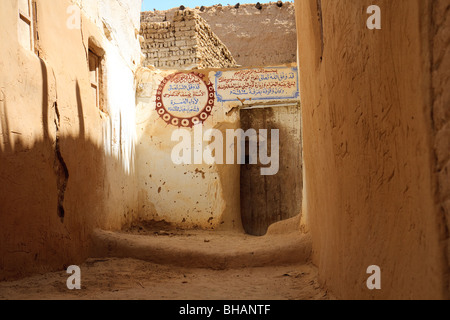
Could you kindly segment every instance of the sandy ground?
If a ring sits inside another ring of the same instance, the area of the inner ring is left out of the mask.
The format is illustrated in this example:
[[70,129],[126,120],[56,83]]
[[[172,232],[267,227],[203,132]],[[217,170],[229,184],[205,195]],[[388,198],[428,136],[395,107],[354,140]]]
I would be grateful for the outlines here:
[[[217,232],[207,232],[199,230],[180,230],[164,222],[138,223],[121,232],[112,234],[114,238],[112,243],[125,243],[123,250],[128,256],[88,259],[81,267],[82,290],[67,290],[66,281],[70,275],[63,271],[34,276],[17,281],[0,283],[0,300],[16,299],[23,300],[35,299],[44,300],[56,299],[67,300],[125,299],[142,300],[317,300],[332,299],[329,293],[320,287],[317,280],[317,268],[310,263],[298,262],[282,265],[264,265],[264,267],[253,267],[231,268],[222,263],[215,265],[215,256],[210,253],[215,252],[220,256],[231,250],[233,258],[240,259],[247,258],[241,253],[249,250],[257,256],[276,255],[280,250],[282,255],[293,254],[288,247],[278,247],[277,242],[281,241],[277,235],[277,230],[284,234],[287,230],[283,224],[274,225],[271,229],[275,236],[258,238],[240,234],[232,234]],[[195,259],[207,259],[213,267],[198,268],[188,261]],[[294,252],[298,255],[304,240],[296,244],[297,235],[293,234],[284,239],[294,243]],[[137,258],[142,252],[147,253],[142,256],[147,259],[148,251],[154,248],[149,257],[159,256],[158,262]],[[184,258],[174,264],[173,257]],[[136,249],[136,241],[144,243]],[[187,250],[187,256],[178,254]],[[194,256],[195,250],[200,252],[199,256]],[[113,244],[105,243],[108,247]],[[116,250],[115,254],[122,254]]]
[[44,300],[51,299],[72,300],[95,299],[170,300],[260,300],[313,300],[330,299],[330,295],[317,284],[317,269],[310,264],[302,265],[226,270],[220,271],[208,269],[197,269],[165,266],[133,259],[123,259],[110,258],[106,259],[91,259],[81,266],[82,284],[82,290],[71,291],[67,289],[66,282],[69,275],[64,272],[49,273],[32,277],[17,281],[0,283],[0,300],[17,299],[22,300],[35,299]]
[[269,235],[262,237],[249,236],[242,232],[195,230],[179,230],[169,225],[150,223],[141,223],[129,229],[119,232],[96,230],[93,235],[94,247],[91,251],[91,257],[103,258],[107,257],[136,259],[163,265],[169,265],[187,268],[208,268],[216,270],[222,270],[287,265],[308,263],[311,253],[311,238],[298,232]]

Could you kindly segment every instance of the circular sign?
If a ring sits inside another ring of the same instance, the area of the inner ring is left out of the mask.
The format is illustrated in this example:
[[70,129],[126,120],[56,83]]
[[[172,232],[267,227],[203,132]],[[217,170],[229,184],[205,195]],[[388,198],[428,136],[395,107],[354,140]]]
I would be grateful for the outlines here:
[[177,73],[170,75],[163,79],[158,89],[156,97],[156,110],[159,115],[166,123],[180,127],[192,127],[197,124],[204,122],[210,116],[214,106],[215,96],[214,86],[210,81],[208,84],[204,81],[205,75],[197,72],[189,73]]

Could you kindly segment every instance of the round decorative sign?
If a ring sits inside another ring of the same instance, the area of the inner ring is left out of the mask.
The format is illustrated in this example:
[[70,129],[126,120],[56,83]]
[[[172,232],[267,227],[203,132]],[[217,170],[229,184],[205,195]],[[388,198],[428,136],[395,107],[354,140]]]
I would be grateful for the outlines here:
[[191,73],[177,73],[170,75],[163,79],[158,89],[156,97],[156,110],[159,115],[166,123],[180,127],[192,127],[197,124],[204,122],[210,116],[214,106],[215,96],[214,86],[211,82],[207,83],[204,79],[206,75],[192,71]]

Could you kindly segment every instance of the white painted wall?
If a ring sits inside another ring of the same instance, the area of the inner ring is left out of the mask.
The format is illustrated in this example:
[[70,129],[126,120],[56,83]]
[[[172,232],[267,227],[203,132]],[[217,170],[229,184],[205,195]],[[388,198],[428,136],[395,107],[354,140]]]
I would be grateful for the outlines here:
[[106,90],[107,111],[108,115],[104,118],[104,145],[106,154],[120,161],[126,173],[130,174],[134,172],[135,145],[136,141],[135,118],[135,107],[136,103],[135,96],[135,73],[141,62],[141,52],[139,39],[141,0],[73,0],[80,7],[82,12],[90,21],[95,23],[103,32],[102,46],[105,51],[105,59],[107,83]]
[[[177,72],[142,68],[137,73],[138,84],[137,95],[137,127],[136,166],[138,171],[139,211],[140,218],[146,220],[162,220],[179,225],[186,228],[197,226],[206,229],[213,229],[242,230],[240,207],[240,164],[232,164],[204,164],[176,165],[171,157],[173,148],[180,143],[171,139],[173,132],[179,128],[166,123],[158,114],[156,110],[156,93],[161,82],[166,76]],[[242,107],[242,103],[238,101],[220,102],[216,93],[216,99],[211,115],[203,124],[203,134],[209,129],[217,129],[221,131],[224,138],[224,151],[234,147],[233,142],[226,139],[226,129],[240,129],[239,110],[234,107]],[[216,75],[226,74],[226,70],[210,69],[212,70],[193,70],[202,73],[214,83]],[[260,100],[256,103],[278,103],[283,100]],[[195,129],[186,129],[194,136]],[[204,141],[203,145],[204,149],[209,143]],[[231,96],[222,96],[229,101]],[[246,104],[256,102],[247,100]]]
[[[168,71],[142,69],[138,76],[139,82],[137,105],[137,158],[139,194],[139,209],[141,218],[147,220],[164,220],[188,228],[197,226],[202,228],[213,229],[220,227],[241,230],[239,203],[239,165],[234,165],[178,165],[174,164],[171,157],[172,149],[179,143],[170,141],[173,131],[179,128],[172,126],[168,126],[159,116],[156,111],[156,91],[163,78],[174,71]],[[204,131],[210,128],[236,128],[239,124],[238,113],[225,114],[228,110],[225,106],[217,104],[212,114],[203,126]],[[188,129],[192,134],[194,129]]]

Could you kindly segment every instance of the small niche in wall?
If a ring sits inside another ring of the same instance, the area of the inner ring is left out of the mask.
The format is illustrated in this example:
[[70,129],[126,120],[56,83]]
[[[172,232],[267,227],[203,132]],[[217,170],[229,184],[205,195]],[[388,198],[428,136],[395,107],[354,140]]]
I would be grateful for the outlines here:
[[97,45],[95,40],[89,39],[88,63],[91,91],[95,99],[96,107],[104,113],[107,113],[107,108],[105,91],[106,85],[105,69],[104,58],[105,51],[101,47]]
[[32,0],[18,0],[18,10],[19,10],[18,14],[19,18],[18,25],[18,38],[21,45],[25,48],[29,50],[34,51],[34,32],[33,15]]

